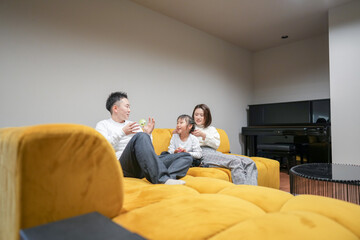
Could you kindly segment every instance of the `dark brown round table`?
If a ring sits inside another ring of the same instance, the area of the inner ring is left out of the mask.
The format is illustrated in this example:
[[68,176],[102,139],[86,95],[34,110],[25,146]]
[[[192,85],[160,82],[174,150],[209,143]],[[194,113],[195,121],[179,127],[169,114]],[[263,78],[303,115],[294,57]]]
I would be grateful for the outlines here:
[[295,195],[302,194],[310,194],[330,197],[354,203],[360,204],[360,166],[358,165],[337,164],[321,163],[310,163],[306,164],[298,165],[291,168],[289,173],[290,179],[290,192]]

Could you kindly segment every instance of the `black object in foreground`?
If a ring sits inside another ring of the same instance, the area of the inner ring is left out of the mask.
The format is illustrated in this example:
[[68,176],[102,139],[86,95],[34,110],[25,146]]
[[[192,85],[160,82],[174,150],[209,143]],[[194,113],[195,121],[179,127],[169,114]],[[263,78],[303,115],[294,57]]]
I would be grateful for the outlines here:
[[20,234],[21,240],[92,240],[117,240],[121,239],[138,240],[143,240],[146,239],[132,232],[113,222],[113,221],[97,212],[93,212],[91,213],[82,215],[58,221],[30,228],[20,230]]

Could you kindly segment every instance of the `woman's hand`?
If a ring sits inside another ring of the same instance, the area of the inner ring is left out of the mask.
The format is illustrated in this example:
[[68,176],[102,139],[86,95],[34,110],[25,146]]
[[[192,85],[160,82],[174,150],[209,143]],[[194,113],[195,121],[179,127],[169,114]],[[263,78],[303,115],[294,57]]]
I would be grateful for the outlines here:
[[206,136],[206,135],[207,134],[202,131],[198,129],[196,130],[195,130],[191,133],[195,136],[198,137],[202,137],[203,140],[205,140]]
[[150,118],[150,116],[147,124],[147,126],[146,124],[143,128],[144,132],[149,133],[147,134],[151,134],[154,129],[155,125],[155,121],[154,118]]
[[176,149],[175,149],[174,153],[185,152],[186,152],[186,149],[179,147]]
[[131,123],[130,123],[124,126],[122,130],[123,130],[126,135],[133,134],[137,132],[140,128],[140,127],[137,122],[133,122]]

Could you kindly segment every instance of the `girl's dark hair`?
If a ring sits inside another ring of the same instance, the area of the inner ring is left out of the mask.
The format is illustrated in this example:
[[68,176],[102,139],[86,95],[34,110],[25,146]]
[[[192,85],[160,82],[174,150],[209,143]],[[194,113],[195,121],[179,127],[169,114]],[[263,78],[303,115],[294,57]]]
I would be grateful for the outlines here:
[[112,112],[112,106],[118,101],[119,101],[124,98],[128,99],[128,97],[126,93],[124,92],[114,92],[110,94],[106,102],[106,108],[111,114]]
[[196,105],[194,109],[192,114],[192,118],[194,118],[195,110],[199,108],[203,110],[204,112],[204,120],[205,118],[204,124],[204,128],[209,127],[212,122],[212,118],[210,108],[205,104],[199,104],[197,105]]
[[190,128],[190,133],[192,133],[195,129],[195,123],[193,119],[193,118],[188,115],[184,114],[180,115],[177,119],[177,120],[182,119],[186,119],[184,120],[188,123],[186,124],[191,124],[192,126],[191,130]]

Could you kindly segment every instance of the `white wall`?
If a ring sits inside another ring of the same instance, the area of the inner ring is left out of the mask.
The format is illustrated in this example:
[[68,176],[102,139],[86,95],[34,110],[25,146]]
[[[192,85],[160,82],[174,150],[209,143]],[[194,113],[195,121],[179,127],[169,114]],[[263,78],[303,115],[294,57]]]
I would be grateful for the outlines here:
[[360,1],[353,1],[348,4],[329,10],[329,43],[330,65],[330,78],[332,125],[332,159],[334,163],[343,163],[360,165],[360,159],[358,155],[360,128],[359,122],[360,116],[360,94],[359,96],[360,83]]
[[197,103],[207,103],[212,110],[215,127],[224,128],[229,135],[232,153],[241,153],[239,138],[241,127],[246,126],[246,107],[251,98],[251,53],[221,40],[126,0],[84,1],[4,1],[0,7],[0,127],[19,126],[48,123],[67,122],[95,126],[96,122],[109,117],[109,113],[105,109],[105,100],[110,92],[120,90],[128,92],[132,108],[131,119],[136,120],[150,116],[155,117],[159,128],[171,128],[175,126],[177,116],[184,113],[190,114]]
[[254,53],[252,58],[253,66],[253,75],[254,93],[252,101],[253,104],[282,102],[321,99],[330,97],[328,45],[328,38],[326,34],[319,36],[278,47],[265,50]]

